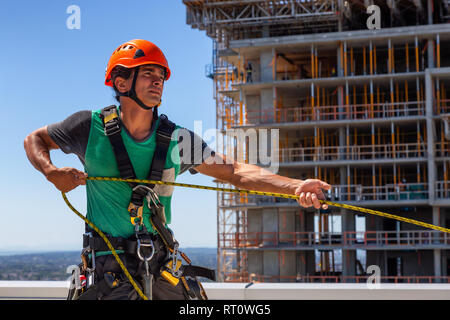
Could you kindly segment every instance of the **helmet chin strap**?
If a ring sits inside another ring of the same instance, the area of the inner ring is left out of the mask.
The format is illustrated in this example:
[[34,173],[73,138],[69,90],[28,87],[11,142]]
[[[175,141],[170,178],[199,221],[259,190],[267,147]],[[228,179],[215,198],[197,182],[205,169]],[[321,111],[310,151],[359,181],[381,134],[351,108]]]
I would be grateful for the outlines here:
[[132,84],[130,90],[124,93],[119,92],[118,96],[123,96],[128,97],[135,101],[142,109],[147,110],[154,108],[153,114],[156,115],[156,119],[157,117],[157,107],[159,107],[161,103],[161,99],[160,101],[157,105],[153,106],[148,106],[141,101],[137,96],[136,92],[135,91],[135,85],[137,78],[139,70],[139,66],[135,68]]

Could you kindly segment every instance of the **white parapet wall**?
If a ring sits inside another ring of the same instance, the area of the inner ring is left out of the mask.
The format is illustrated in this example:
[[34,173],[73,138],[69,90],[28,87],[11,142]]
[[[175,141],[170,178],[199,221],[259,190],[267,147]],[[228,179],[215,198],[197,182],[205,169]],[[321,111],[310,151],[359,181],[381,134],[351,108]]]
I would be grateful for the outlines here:
[[[204,288],[210,300],[450,300],[450,284],[379,284],[379,288],[369,288],[367,284],[325,283],[318,284],[314,283],[203,283]],[[0,299],[20,299],[66,299],[69,286],[67,281],[0,281]]]

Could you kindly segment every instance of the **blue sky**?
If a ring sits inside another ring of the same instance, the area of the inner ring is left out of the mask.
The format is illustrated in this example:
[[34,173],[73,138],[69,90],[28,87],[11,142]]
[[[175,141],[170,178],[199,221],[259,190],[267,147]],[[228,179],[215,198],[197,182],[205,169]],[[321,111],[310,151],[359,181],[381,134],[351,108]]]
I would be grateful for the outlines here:
[[[0,106],[3,119],[0,129],[0,139],[2,154],[0,158],[0,250],[79,250],[81,246],[81,236],[84,231],[84,223],[65,204],[59,191],[39,172],[34,169],[26,157],[23,147],[23,141],[27,134],[44,125],[59,121],[79,110],[94,110],[115,103],[111,89],[103,84],[106,65],[110,55],[117,46],[128,40],[139,38],[150,40],[159,46],[165,54],[172,72],[170,80],[166,82],[160,112],[167,114],[173,122],[193,130],[194,121],[202,120],[203,131],[215,127],[215,105],[212,92],[212,81],[205,76],[205,66],[211,62],[212,40],[203,32],[186,25],[186,12],[181,0],[161,1],[157,0],[139,1],[74,0],[68,1],[61,0],[33,1],[0,1],[0,37],[2,44],[0,51]],[[174,192],[171,227],[183,247],[215,247],[217,243],[216,195],[214,191],[178,188]],[[66,155],[57,149],[50,154],[56,166],[71,166],[82,170],[82,165],[74,155]],[[66,21],[70,15],[65,10],[71,5],[78,5],[81,11],[81,28],[71,30],[66,27]],[[85,187],[80,187],[68,194],[69,199],[82,213],[86,212]],[[206,176],[185,173],[178,178],[177,182],[212,185],[212,179]]]

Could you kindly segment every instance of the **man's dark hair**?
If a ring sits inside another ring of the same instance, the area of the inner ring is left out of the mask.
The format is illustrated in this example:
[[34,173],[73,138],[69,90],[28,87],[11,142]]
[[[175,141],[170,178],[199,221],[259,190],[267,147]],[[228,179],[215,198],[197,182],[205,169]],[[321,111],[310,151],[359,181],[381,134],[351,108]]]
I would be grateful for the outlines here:
[[118,65],[116,66],[115,66],[111,72],[111,77],[115,94],[115,98],[120,104],[120,97],[119,92],[115,85],[115,80],[118,76],[126,80],[130,78],[131,74],[132,74],[133,68],[128,68]]

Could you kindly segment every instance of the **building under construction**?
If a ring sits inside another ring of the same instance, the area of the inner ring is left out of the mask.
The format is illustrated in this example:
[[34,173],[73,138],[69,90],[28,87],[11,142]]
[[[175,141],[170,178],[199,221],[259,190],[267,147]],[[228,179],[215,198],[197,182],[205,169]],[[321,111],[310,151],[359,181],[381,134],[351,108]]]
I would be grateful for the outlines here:
[[[450,229],[450,55],[450,1],[427,0],[332,0],[324,1],[302,0],[183,0],[187,11],[187,24],[205,32],[213,41],[213,63],[206,68],[207,75],[213,79],[218,129],[224,133],[234,129],[278,129],[279,149],[271,148],[279,155],[278,174],[299,179],[317,178],[332,184],[332,189],[327,194],[328,200],[377,210],[445,227]],[[326,210],[304,209],[293,200],[231,193],[218,193],[218,272],[220,281],[303,282],[323,281],[344,282],[365,281],[369,265],[379,266],[382,282],[450,282],[450,234],[394,220],[333,207]],[[248,139],[241,148],[244,152],[243,161],[248,161]],[[378,20],[380,28],[370,29],[368,22]],[[366,9],[375,4],[375,16]],[[219,186],[233,187],[219,182]],[[224,145],[222,152],[231,146]]]

